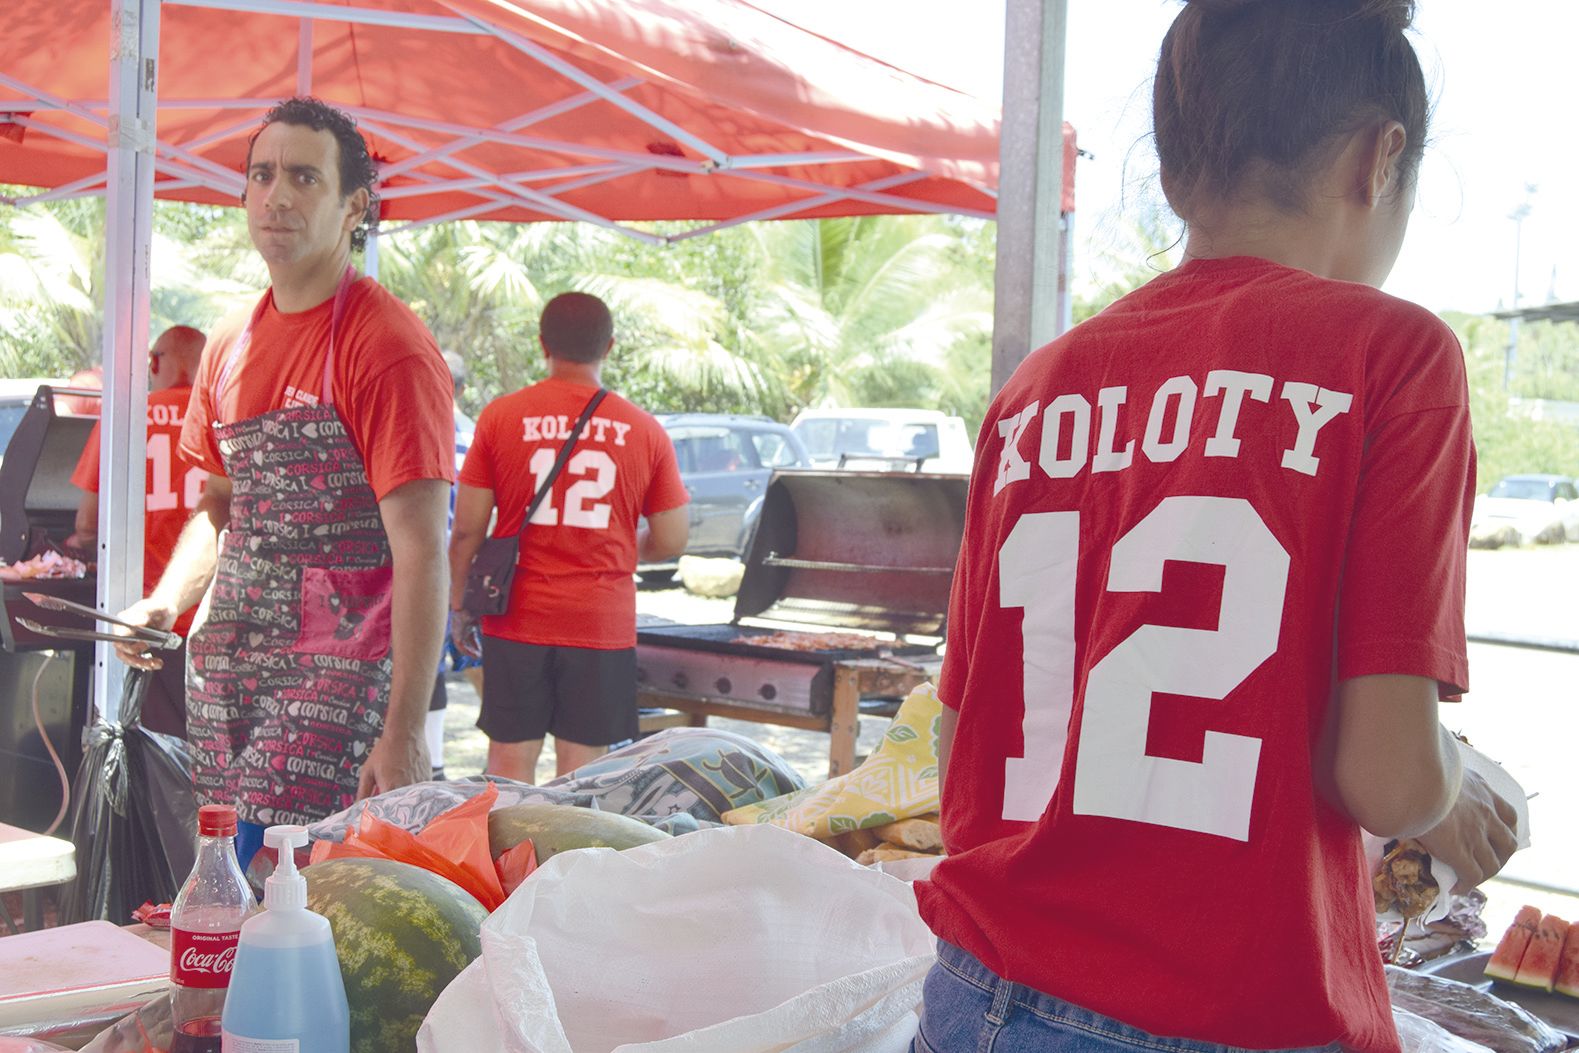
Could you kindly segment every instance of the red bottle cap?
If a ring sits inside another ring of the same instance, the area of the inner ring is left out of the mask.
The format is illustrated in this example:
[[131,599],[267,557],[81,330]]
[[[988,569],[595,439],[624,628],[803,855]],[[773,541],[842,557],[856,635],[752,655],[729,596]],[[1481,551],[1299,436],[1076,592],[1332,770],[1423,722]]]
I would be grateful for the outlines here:
[[198,809],[199,830],[200,836],[235,836],[237,831],[237,809],[231,805],[204,805]]

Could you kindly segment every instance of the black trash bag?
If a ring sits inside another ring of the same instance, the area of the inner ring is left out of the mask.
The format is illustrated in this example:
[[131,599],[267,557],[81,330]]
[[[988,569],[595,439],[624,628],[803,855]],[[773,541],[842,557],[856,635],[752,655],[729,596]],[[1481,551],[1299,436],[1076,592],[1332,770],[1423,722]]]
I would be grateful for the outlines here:
[[190,758],[186,742],[145,729],[138,720],[150,673],[129,669],[125,682],[119,722],[97,720],[85,735],[84,755],[73,785],[73,806],[70,838],[75,847],[77,878],[67,887],[60,906],[62,924],[101,919],[124,925],[144,902],[171,902],[194,864],[197,813]]

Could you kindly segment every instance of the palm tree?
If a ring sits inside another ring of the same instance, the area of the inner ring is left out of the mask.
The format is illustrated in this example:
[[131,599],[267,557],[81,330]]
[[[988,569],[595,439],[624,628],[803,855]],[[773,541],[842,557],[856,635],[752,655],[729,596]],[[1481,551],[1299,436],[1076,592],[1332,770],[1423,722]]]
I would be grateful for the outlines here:
[[464,222],[436,225],[387,238],[381,249],[381,279],[422,317],[442,347],[461,355],[471,374],[467,408],[475,409],[494,395],[514,389],[542,375],[541,352],[536,339],[537,319],[546,301],[559,292],[574,289],[598,295],[609,304],[617,319],[617,353],[608,370],[609,382],[654,409],[696,408],[699,403],[739,401],[764,382],[757,366],[719,340],[728,327],[726,306],[699,284],[674,273],[669,250],[634,245],[617,234],[586,224],[543,223],[518,225]]
[[102,234],[103,203],[90,198],[13,210],[0,231],[0,364],[8,376],[63,376],[97,362],[102,344],[101,310],[103,273]]
[[765,279],[751,313],[756,333],[770,359],[781,363],[791,396],[798,406],[823,404],[934,405],[947,385],[951,348],[991,329],[991,291],[980,281],[964,280],[951,257],[958,247],[958,236],[939,218],[874,216],[755,225]]

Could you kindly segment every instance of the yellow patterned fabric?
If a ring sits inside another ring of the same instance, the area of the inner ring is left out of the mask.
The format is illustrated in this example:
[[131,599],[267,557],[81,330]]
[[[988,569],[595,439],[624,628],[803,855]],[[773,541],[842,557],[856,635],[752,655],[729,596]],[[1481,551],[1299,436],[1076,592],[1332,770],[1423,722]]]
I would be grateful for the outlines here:
[[904,701],[874,753],[853,771],[815,786],[730,811],[721,816],[730,825],[769,823],[821,839],[854,830],[875,827],[899,820],[939,811],[938,768],[938,740],[942,709],[934,685],[924,684],[914,689]]

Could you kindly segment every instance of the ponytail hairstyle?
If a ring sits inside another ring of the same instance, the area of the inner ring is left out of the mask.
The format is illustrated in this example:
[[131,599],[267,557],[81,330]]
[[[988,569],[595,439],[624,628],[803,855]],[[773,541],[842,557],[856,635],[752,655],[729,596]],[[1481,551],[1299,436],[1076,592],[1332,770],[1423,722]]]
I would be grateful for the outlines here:
[[1309,175],[1343,136],[1374,120],[1397,120],[1408,137],[1400,165],[1400,188],[1413,185],[1430,117],[1423,68],[1405,34],[1414,16],[1414,0],[1188,0],[1163,39],[1153,91],[1154,128],[1165,197],[1184,219],[1199,204],[1249,193],[1262,195],[1288,213],[1303,211]]

